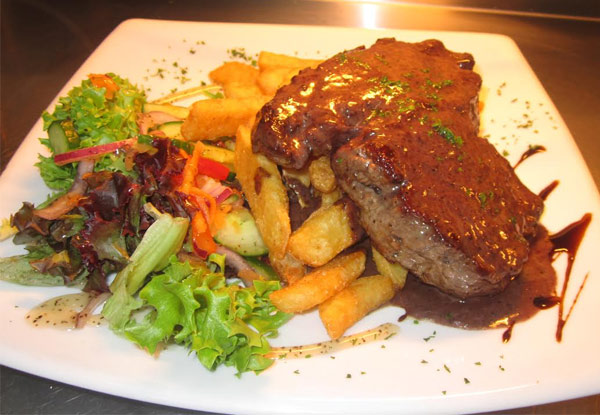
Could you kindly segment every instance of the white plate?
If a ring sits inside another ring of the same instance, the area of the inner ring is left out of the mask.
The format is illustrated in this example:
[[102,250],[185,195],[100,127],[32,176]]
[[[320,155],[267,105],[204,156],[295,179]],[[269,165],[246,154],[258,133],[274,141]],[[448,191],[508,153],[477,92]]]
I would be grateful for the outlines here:
[[[556,309],[542,312],[527,322],[515,326],[512,338],[506,345],[501,340],[502,330],[463,331],[408,319],[399,324],[400,334],[382,343],[373,343],[327,356],[296,360],[281,360],[260,376],[246,374],[239,380],[228,367],[210,374],[187,352],[171,347],[156,360],[104,328],[69,332],[32,328],[23,320],[27,310],[46,299],[70,291],[63,288],[27,288],[0,282],[0,363],[23,371],[94,390],[155,403],[209,411],[236,413],[434,413],[487,411],[574,398],[600,392],[600,332],[596,323],[600,312],[600,267],[598,259],[600,203],[598,193],[581,156],[562,119],[515,44],[508,38],[492,34],[307,27],[200,23],[130,20],[119,26],[90,57],[59,94],[63,95],[89,73],[112,71],[151,88],[150,97],[155,98],[175,87],[186,88],[206,79],[209,70],[229,59],[228,49],[244,47],[248,56],[264,50],[318,58],[389,36],[410,42],[439,37],[451,50],[472,52],[484,81],[485,109],[482,115],[482,130],[514,163],[530,144],[542,144],[549,150],[526,161],[517,171],[524,182],[536,193],[556,178],[561,183],[548,199],[543,223],[554,233],[589,211],[595,215],[583,242],[574,267],[567,307],[586,272],[591,275],[566,328],[562,343],[555,342]],[[38,121],[0,178],[0,193],[3,198],[0,217],[6,217],[20,207],[21,201],[41,202],[47,193],[33,166],[41,147],[35,138],[43,135]],[[326,339],[326,333],[314,313],[292,319],[273,345],[303,344]],[[383,322],[394,321],[403,313],[400,308],[388,307],[369,316],[352,330],[357,332]],[[0,256],[22,252],[7,241],[0,244]],[[181,68],[188,68],[185,77],[193,80],[181,85]],[[562,276],[564,260],[554,263]],[[530,128],[518,127],[528,120],[533,120]]]

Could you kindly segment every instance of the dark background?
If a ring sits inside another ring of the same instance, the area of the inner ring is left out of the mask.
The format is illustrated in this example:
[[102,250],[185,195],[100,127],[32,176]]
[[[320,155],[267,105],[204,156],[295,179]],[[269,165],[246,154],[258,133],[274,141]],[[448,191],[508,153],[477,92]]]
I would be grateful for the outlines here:
[[[130,18],[348,26],[360,26],[360,2],[280,0],[246,1],[239,0],[201,1],[172,0],[168,1],[71,1],[1,0],[0,143],[0,172],[4,167],[41,113],[75,71],[109,33],[122,21]],[[379,26],[387,28],[470,31],[498,33],[510,36],[515,40],[557,107],[579,146],[596,182],[600,186],[600,75],[600,1],[543,1],[428,0],[421,2],[370,2],[378,5]],[[194,412],[137,402],[85,390],[29,375],[3,366],[0,370],[0,414],[50,413],[170,414]],[[507,411],[501,413],[578,414],[600,414],[600,397],[594,396],[565,402]]]

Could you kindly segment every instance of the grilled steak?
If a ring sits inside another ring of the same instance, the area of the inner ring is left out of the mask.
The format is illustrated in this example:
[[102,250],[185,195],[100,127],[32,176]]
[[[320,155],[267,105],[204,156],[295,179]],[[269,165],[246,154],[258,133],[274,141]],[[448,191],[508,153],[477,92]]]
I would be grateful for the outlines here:
[[471,54],[450,52],[436,39],[413,44],[381,38],[370,49],[359,48],[341,53],[323,63],[319,67],[302,71],[261,110],[253,138],[254,151],[261,152],[282,166],[299,169],[303,167],[313,158],[328,154],[339,185],[360,209],[361,223],[375,246],[389,261],[400,263],[425,281],[461,298],[498,292],[520,271],[528,256],[529,244],[527,238],[534,234],[543,206],[542,201],[521,183],[506,160],[484,139],[478,136],[478,93],[482,80],[472,69],[475,63]]

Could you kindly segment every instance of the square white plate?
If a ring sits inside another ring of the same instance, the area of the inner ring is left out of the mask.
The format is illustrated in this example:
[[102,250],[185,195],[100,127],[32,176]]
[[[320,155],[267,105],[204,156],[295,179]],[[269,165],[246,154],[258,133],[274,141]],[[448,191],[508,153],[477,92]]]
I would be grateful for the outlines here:
[[[23,319],[28,310],[46,299],[71,291],[67,289],[23,287],[0,282],[0,363],[27,372],[90,389],[154,403],[210,411],[234,413],[435,413],[487,411],[574,398],[600,392],[600,333],[597,322],[600,311],[600,264],[598,260],[600,201],[597,190],[581,156],[562,119],[513,41],[503,36],[477,33],[437,32],[316,27],[175,22],[144,20],[125,21],[102,43],[58,95],[63,95],[90,73],[114,72],[148,88],[150,99],[206,81],[209,71],[232,57],[230,50],[244,48],[249,57],[262,50],[323,59],[341,50],[371,44],[379,37],[394,37],[407,42],[439,37],[450,50],[472,52],[484,81],[482,131],[514,164],[529,145],[542,144],[549,150],[528,159],[516,172],[535,193],[557,178],[561,183],[548,199],[542,222],[554,233],[589,211],[594,215],[574,265],[571,288],[567,296],[567,309],[586,272],[591,274],[566,327],[562,343],[555,342],[556,309],[541,312],[531,320],[516,325],[509,343],[501,342],[502,330],[464,331],[408,319],[399,324],[401,332],[393,338],[325,356],[296,360],[281,360],[261,375],[245,374],[239,380],[228,367],[209,373],[186,351],[171,346],[156,359],[137,349],[133,344],[112,334],[107,328],[90,328],[69,332],[31,327]],[[7,217],[19,208],[22,201],[41,202],[48,193],[33,165],[42,149],[36,138],[44,136],[38,121],[0,178],[0,217]],[[291,320],[272,345],[294,345],[326,340],[326,333],[314,312]],[[384,322],[395,322],[404,310],[390,306],[370,315],[351,330],[360,331]],[[9,241],[0,242],[0,256],[23,252]],[[555,262],[559,277],[563,275],[565,260]]]

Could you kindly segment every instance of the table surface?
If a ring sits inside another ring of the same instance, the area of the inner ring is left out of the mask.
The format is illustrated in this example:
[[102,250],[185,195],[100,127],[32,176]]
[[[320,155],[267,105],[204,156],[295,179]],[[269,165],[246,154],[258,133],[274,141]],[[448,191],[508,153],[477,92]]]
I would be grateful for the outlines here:
[[[295,0],[272,0],[254,1],[232,0],[209,1],[199,0],[134,0],[125,2],[109,0],[102,2],[81,1],[1,0],[1,117],[0,172],[4,167],[39,116],[60,89],[100,42],[122,21],[131,18],[262,23],[325,25],[352,27],[365,27],[361,12],[367,2],[331,0],[311,1]],[[382,28],[489,32],[507,35],[515,40],[557,107],[576,141],[592,173],[596,185],[600,187],[600,144],[597,135],[600,130],[600,117],[596,114],[600,107],[600,2],[581,0],[561,1],[557,0],[537,1],[509,0],[502,2],[487,0],[426,0],[421,2],[369,1],[370,7],[375,9],[375,21],[368,22]],[[153,414],[200,413],[128,400],[85,390],[27,374],[5,367],[0,367],[0,413],[70,413]],[[600,395],[580,399],[506,411],[501,413],[572,414],[600,414]]]

